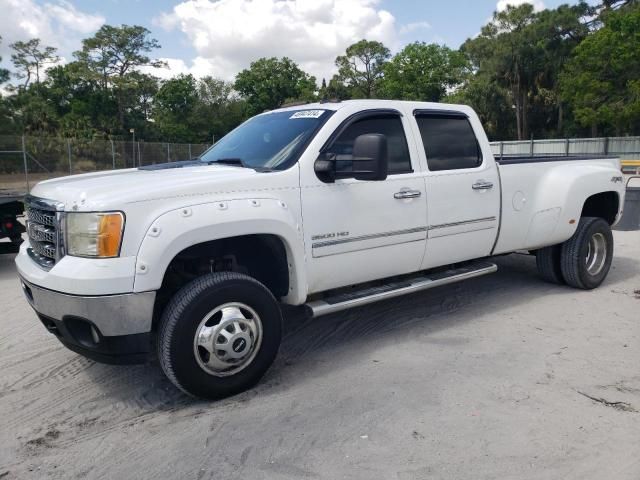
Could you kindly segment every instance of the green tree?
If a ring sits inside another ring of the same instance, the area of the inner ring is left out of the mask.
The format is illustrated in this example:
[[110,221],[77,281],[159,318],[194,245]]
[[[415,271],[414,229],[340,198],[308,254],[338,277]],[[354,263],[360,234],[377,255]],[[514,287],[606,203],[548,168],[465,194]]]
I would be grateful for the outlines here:
[[233,89],[233,83],[207,76],[202,78],[198,82],[198,101],[194,112],[196,128],[199,141],[208,141],[213,138],[219,139],[246,119],[246,104]]
[[[9,80],[10,74],[9,70],[4,68],[0,68],[0,84],[4,83]],[[2,42],[2,38],[0,35],[0,43]],[[0,62],[2,62],[2,58],[0,55]]]
[[162,139],[179,142],[208,142],[214,137],[218,139],[244,120],[244,102],[240,100],[234,92],[231,83],[211,77],[207,77],[197,80],[191,75],[179,75],[178,77],[164,81],[154,98],[152,115],[155,124]]
[[[0,93],[0,134],[5,133],[12,133],[14,126],[11,117],[12,113],[9,109],[7,103]],[[0,68],[0,85],[4,83],[9,80],[10,76],[10,71],[4,68]],[[3,38],[0,35],[0,44]],[[0,57],[0,62],[2,62],[2,57]]]
[[640,4],[636,3],[615,10],[605,11],[602,16],[603,27],[588,36],[576,49],[561,78],[562,96],[572,106],[577,120],[581,125],[591,127],[593,135],[598,135],[598,129],[606,130],[609,125],[615,134],[640,133]]
[[194,109],[198,101],[196,79],[191,75],[179,75],[178,77],[164,81],[154,98],[153,117],[162,136],[170,141],[184,141],[184,139],[192,140],[191,136],[193,132],[191,123]]
[[585,19],[592,14],[592,8],[583,1],[575,5],[562,5],[556,9],[543,10],[537,14],[534,22],[531,27],[535,41],[541,48],[543,60],[537,73],[534,77],[534,92],[532,96],[532,109],[531,114],[532,128],[538,136],[548,136],[561,135],[565,133],[565,106],[561,95],[559,81],[560,75],[577,45],[589,35],[589,26]]
[[151,32],[142,26],[123,25],[116,27],[109,25],[103,25],[94,36],[82,41],[82,49],[74,53],[78,62],[86,68],[87,76],[97,81],[104,91],[112,87],[115,95],[118,108],[119,129],[121,134],[127,131],[126,113],[131,106],[132,97],[130,93],[133,84],[142,77],[135,76],[135,71],[142,67],[150,67],[157,68],[165,66],[164,62],[150,57],[149,53],[161,47],[157,40],[149,37]]
[[[572,112],[567,112],[560,93],[558,78],[576,46],[588,35],[593,21],[594,9],[585,3],[581,2],[573,6],[563,5],[556,9],[535,13],[531,5],[527,4],[516,7],[509,6],[504,12],[495,12],[491,21],[483,27],[479,36],[464,43],[460,50],[470,59],[473,73],[465,83],[462,94],[476,109],[491,108],[494,112],[484,111],[486,118],[492,117],[492,125],[501,124],[503,129],[507,127],[503,115],[515,114],[516,136],[521,139],[528,138],[530,133],[545,137],[558,135],[566,130],[566,119]],[[500,97],[507,105],[490,105]],[[499,137],[506,138],[504,133]]]
[[47,72],[47,78],[41,89],[41,93],[55,109],[60,120],[60,135],[73,138],[85,138],[104,137],[109,133],[119,130],[117,118],[118,111],[116,101],[110,91],[102,89],[98,81],[91,76],[86,74],[86,67],[78,62],[72,62],[65,65],[52,67]]
[[20,79],[25,79],[24,85],[25,89],[33,78],[36,84],[40,84],[40,76],[44,71],[46,65],[57,62],[59,58],[56,54],[57,49],[50,46],[41,46],[39,38],[35,38],[26,42],[18,41],[9,46],[13,51],[11,58],[12,62],[17,71],[16,76]]
[[448,95],[444,100],[449,103],[458,103],[472,106],[478,115],[490,140],[513,139],[517,134],[513,117],[512,103],[509,90],[500,85],[496,80],[489,75],[483,74],[476,74],[463,87]]
[[336,101],[346,100],[352,98],[352,92],[341,80],[338,75],[334,75],[330,80],[324,92],[323,96],[321,96],[318,98]]
[[540,69],[542,57],[542,50],[532,37],[532,31],[528,27],[536,20],[532,4],[526,3],[516,7],[509,5],[504,11],[494,12],[492,20],[483,27],[479,36],[464,43],[462,48],[469,56],[476,70],[481,74],[486,73],[493,76],[498,83],[510,91],[516,117],[517,139],[526,139],[529,134],[529,103],[535,75]]
[[387,98],[438,102],[444,97],[447,91],[461,84],[468,70],[468,64],[464,55],[445,46],[415,42],[406,46],[387,63],[383,66],[384,76],[380,84],[380,94]]
[[59,117],[53,105],[36,89],[29,89],[27,90],[22,90],[17,94],[11,95],[5,101],[10,112],[10,117],[14,132],[19,133],[27,132],[28,133],[38,134],[55,135],[59,127]]
[[316,87],[315,78],[301,70],[295,62],[285,57],[280,59],[273,58],[261,58],[251,63],[250,68],[239,72],[235,80],[234,87],[247,101],[248,113],[251,115],[282,106],[286,101],[299,100],[309,101],[313,98]]
[[339,70],[337,79],[352,91],[350,97],[357,98],[374,98],[377,94],[377,87],[383,75],[384,65],[391,56],[389,49],[379,42],[373,41],[361,40],[347,48],[345,54],[336,58],[335,63]]

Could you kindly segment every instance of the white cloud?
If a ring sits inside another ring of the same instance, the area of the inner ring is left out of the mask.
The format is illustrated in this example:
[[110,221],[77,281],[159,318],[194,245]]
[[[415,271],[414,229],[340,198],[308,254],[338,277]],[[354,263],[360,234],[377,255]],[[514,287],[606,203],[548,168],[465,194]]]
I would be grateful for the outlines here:
[[536,12],[546,9],[544,2],[541,0],[498,0],[496,7],[497,11],[504,11],[507,7],[507,5],[518,6],[523,4],[528,3],[533,5]]
[[74,32],[85,34],[90,34],[98,30],[105,22],[105,18],[99,15],[89,14],[77,10],[70,2],[61,0],[57,4],[45,3],[44,9],[54,21]]
[[40,38],[43,45],[56,47],[60,56],[64,58],[70,58],[73,51],[79,49],[81,39],[97,30],[105,21],[104,17],[98,14],[92,14],[83,12],[67,1],[61,0],[40,4],[33,0],[0,0],[0,33],[2,40],[0,47],[0,54],[3,58],[3,63],[9,66],[10,54],[9,44],[18,41],[25,41],[35,38]]
[[205,71],[218,77],[230,79],[239,71],[248,67],[251,61],[261,57],[290,57],[305,70],[316,76],[319,82],[323,77],[329,79],[335,72],[334,61],[336,56],[344,52],[347,46],[364,38],[381,41],[393,50],[399,46],[394,16],[387,11],[378,8],[379,0],[187,0],[175,6],[171,12],[164,13],[155,19],[155,23],[168,30],[178,29],[185,34],[197,52],[197,56],[190,66],[175,60],[173,65],[184,72],[195,73]]
[[141,72],[146,73],[165,80],[181,74],[191,74],[198,78],[209,75],[215,75],[211,65],[207,59],[201,57],[197,57],[190,62],[190,65],[182,59],[163,57],[158,59],[166,63],[166,67],[161,68],[157,68],[146,66],[139,69]]
[[428,22],[424,21],[419,22],[415,22],[409,23],[400,27],[399,33],[402,35],[412,33],[418,30],[429,29],[432,27]]

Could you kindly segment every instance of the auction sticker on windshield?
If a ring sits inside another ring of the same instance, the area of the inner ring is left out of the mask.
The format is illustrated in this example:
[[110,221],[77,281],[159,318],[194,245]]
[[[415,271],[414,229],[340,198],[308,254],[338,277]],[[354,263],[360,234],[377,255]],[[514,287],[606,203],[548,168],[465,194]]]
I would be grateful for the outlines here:
[[324,110],[302,110],[296,112],[288,118],[291,118],[289,119],[308,118],[319,118],[324,112]]

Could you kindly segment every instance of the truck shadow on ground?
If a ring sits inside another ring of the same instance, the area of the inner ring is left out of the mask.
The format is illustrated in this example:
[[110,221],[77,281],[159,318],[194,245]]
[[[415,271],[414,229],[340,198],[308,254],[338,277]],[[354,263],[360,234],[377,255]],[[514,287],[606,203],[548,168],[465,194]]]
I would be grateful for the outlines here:
[[[462,322],[472,321],[474,315],[467,314],[470,308],[478,315],[489,313],[499,314],[501,309],[528,305],[543,295],[567,294],[588,295],[590,293],[545,283],[537,276],[534,256],[511,255],[495,259],[500,270],[495,274],[402,297],[315,319],[307,318],[302,308],[290,308],[285,311],[285,334],[278,358],[263,380],[253,389],[234,397],[216,402],[208,402],[194,399],[180,392],[164,377],[157,362],[134,366],[110,366],[81,359],[88,364],[83,373],[86,382],[91,384],[88,403],[117,402],[134,417],[161,411],[177,411],[191,407],[222,408],[238,402],[246,402],[255,397],[282,393],[301,380],[307,381],[325,373],[327,368],[338,370],[344,362],[355,362],[387,342],[402,342],[415,335],[429,336]],[[632,258],[616,257],[606,282],[600,288],[614,290],[616,285],[636,275],[640,267],[640,260]],[[13,255],[0,256],[0,279],[10,280],[16,276]],[[77,361],[75,355],[59,345],[61,362]],[[52,344],[58,342],[51,336]]]
[[[495,259],[499,269],[498,273],[460,283],[402,297],[315,319],[307,318],[301,308],[289,308],[285,313],[285,336],[276,362],[258,385],[249,391],[228,399],[212,402],[193,399],[180,392],[165,378],[156,362],[139,366],[117,367],[98,364],[85,372],[95,379],[95,386],[107,398],[118,398],[125,403],[133,400],[146,411],[179,410],[186,407],[225,408],[234,403],[249,401],[253,398],[282,393],[301,379],[305,381],[326,373],[326,363],[333,369],[340,369],[343,361],[358,362],[358,358],[371,352],[386,342],[401,342],[415,335],[431,335],[462,322],[472,321],[473,316],[465,310],[472,309],[479,315],[491,312],[498,314],[502,308],[525,306],[541,296],[568,293],[589,295],[589,293],[543,282],[537,275],[534,256],[511,255]],[[616,257],[608,278],[600,288],[614,289],[616,284],[637,275],[640,261],[632,258]],[[105,375],[111,380],[104,384]]]

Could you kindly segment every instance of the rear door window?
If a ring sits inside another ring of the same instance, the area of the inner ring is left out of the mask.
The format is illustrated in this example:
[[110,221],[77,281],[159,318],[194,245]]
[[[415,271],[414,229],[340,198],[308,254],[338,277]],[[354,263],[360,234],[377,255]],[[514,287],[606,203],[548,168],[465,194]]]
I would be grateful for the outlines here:
[[429,170],[436,171],[474,168],[482,165],[482,154],[474,132],[467,116],[453,116],[433,114],[423,114],[417,113],[416,118],[422,139]]

